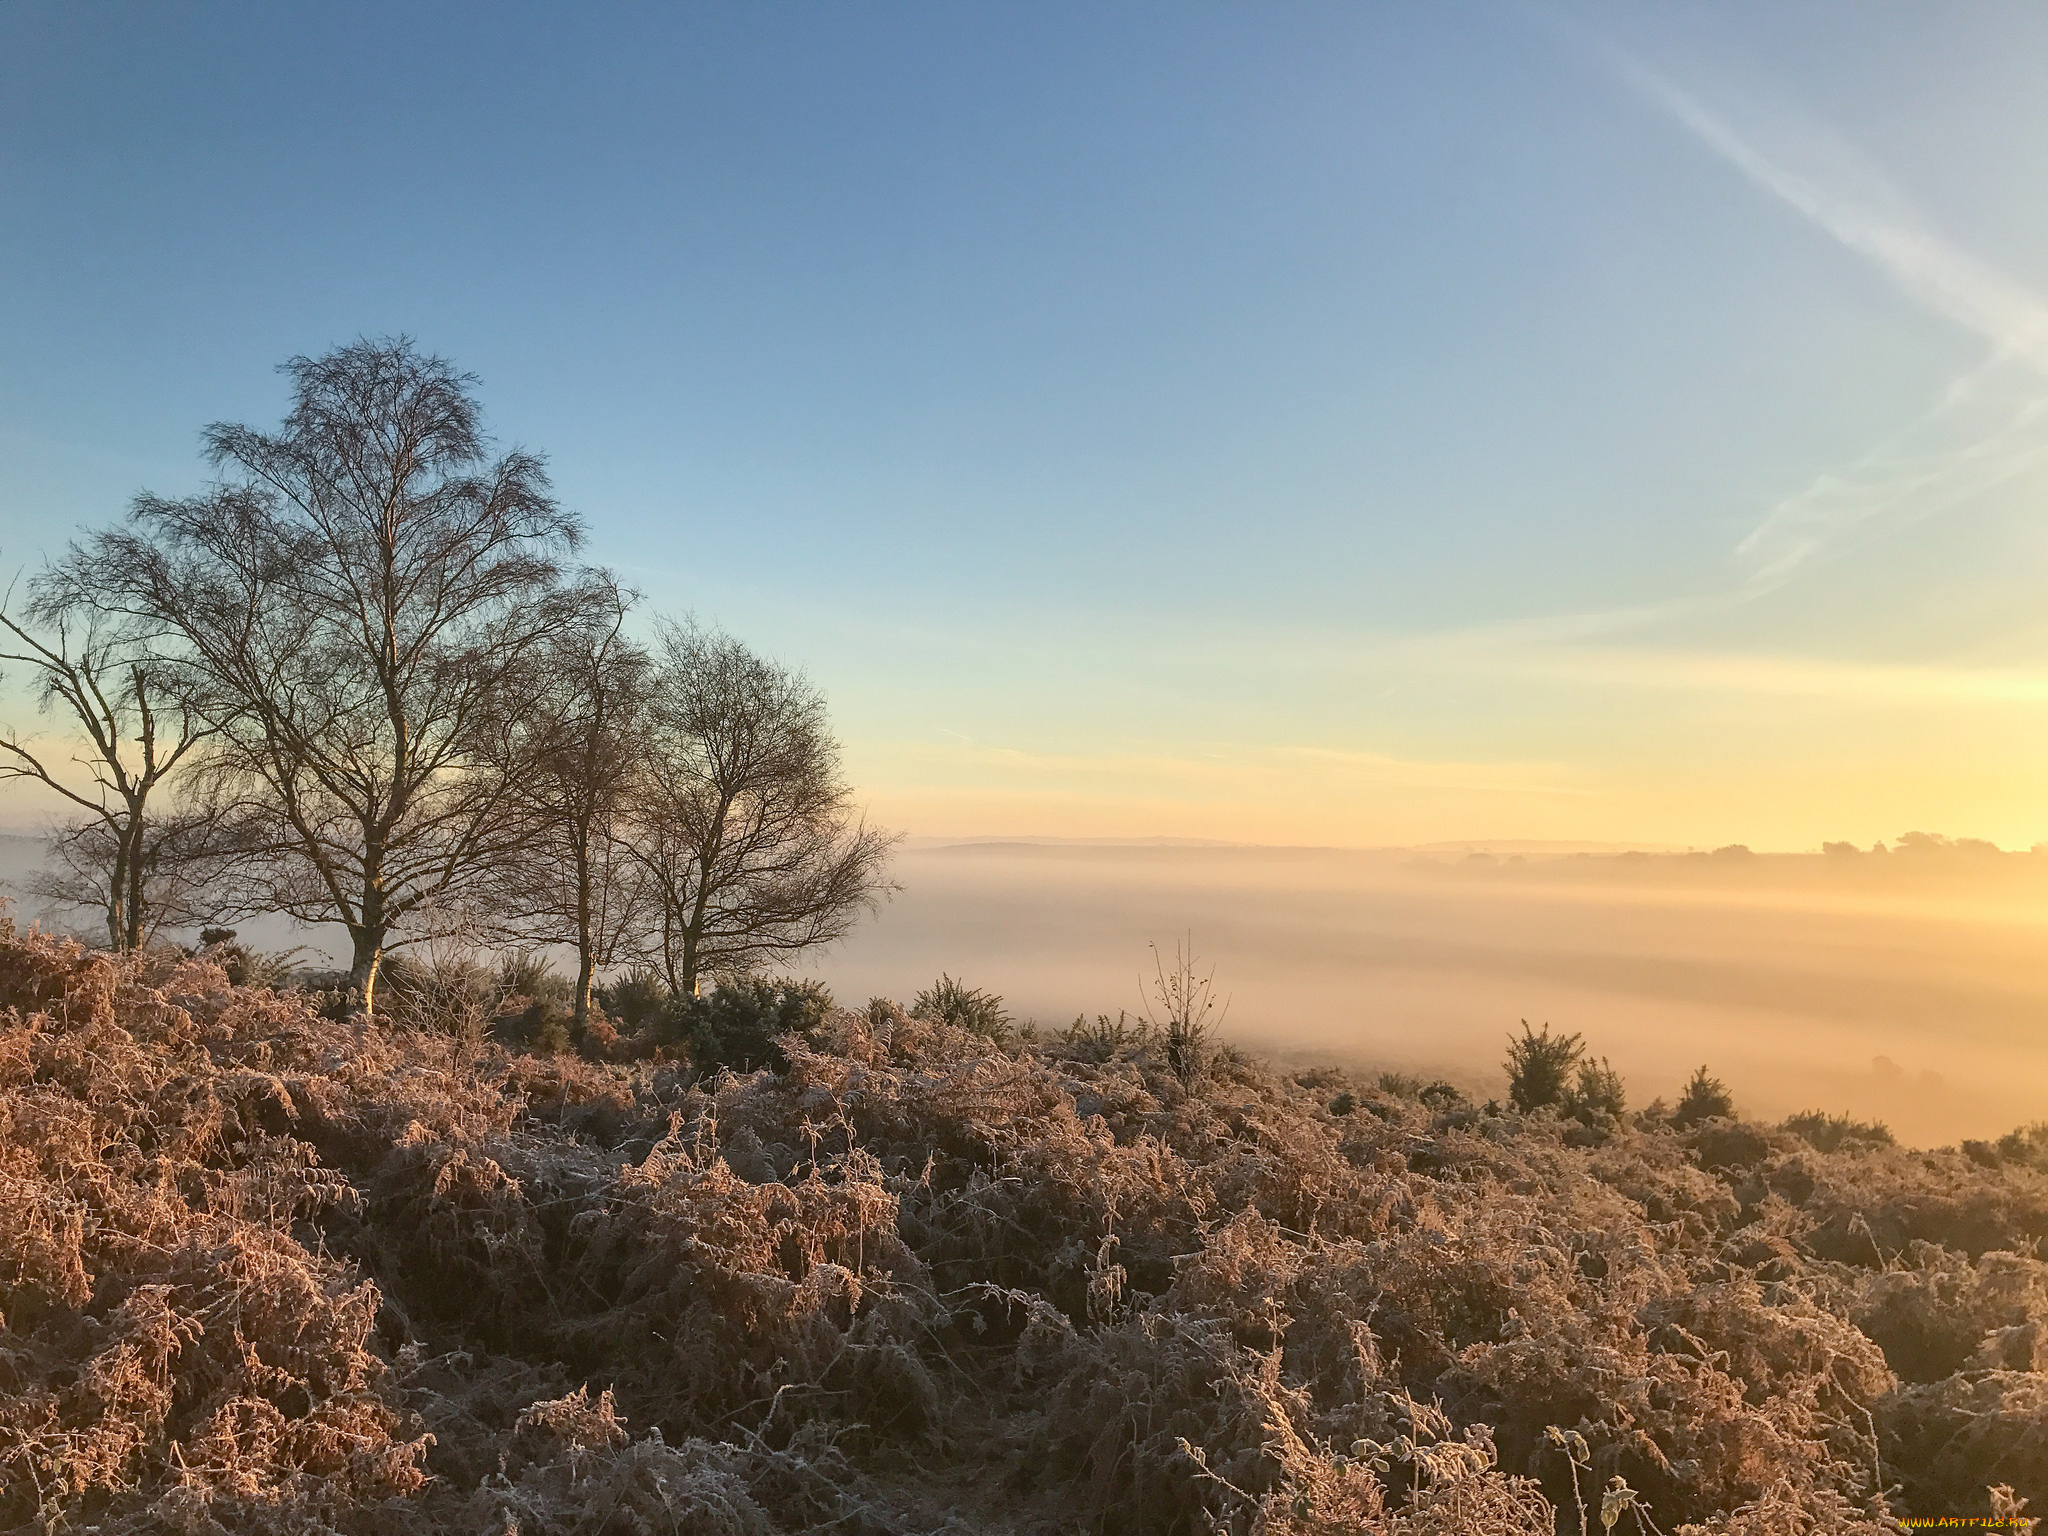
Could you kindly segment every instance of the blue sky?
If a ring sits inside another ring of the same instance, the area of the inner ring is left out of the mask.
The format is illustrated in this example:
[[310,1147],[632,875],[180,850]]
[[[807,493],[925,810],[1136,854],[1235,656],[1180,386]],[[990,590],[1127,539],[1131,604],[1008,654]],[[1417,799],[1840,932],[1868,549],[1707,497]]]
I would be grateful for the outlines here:
[[2040,617],[2048,447],[2048,12],[2034,7],[1700,6],[104,6],[13,3],[0,15],[0,556],[13,569],[149,489],[194,487],[203,422],[279,416],[279,360],[361,334],[406,331],[479,373],[496,430],[545,452],[594,545],[658,606],[712,617],[819,678],[876,814],[913,832],[1192,836],[1342,843],[1520,836],[1797,846],[1929,826],[2021,844],[2048,837],[2048,626]]

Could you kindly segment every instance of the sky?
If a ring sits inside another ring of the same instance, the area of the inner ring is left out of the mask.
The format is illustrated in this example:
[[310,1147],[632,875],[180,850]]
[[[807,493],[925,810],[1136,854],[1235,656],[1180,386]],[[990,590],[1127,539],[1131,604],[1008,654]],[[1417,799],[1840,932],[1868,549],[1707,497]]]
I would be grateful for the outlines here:
[[[2048,197],[2048,8],[2016,4],[1431,5],[101,5],[10,2],[0,24],[0,566],[31,570],[79,527],[118,518],[134,493],[197,490],[202,424],[279,419],[286,357],[403,331],[475,372],[495,432],[548,455],[559,494],[589,520],[590,550],[665,612],[694,612],[810,673],[829,697],[850,775],[876,820],[918,836],[1170,837],[1354,847],[1484,838],[1797,849],[1925,829],[2023,847],[2048,838]],[[0,806],[12,825],[41,813],[22,791]]]

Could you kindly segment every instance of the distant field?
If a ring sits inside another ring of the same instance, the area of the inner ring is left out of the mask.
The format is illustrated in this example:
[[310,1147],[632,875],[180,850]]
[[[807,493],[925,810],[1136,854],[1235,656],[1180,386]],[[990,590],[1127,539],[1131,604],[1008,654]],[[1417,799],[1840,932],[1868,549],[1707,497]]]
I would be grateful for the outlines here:
[[1004,993],[1018,1012],[1058,1026],[1078,1013],[1138,1007],[1149,938],[1168,946],[1188,929],[1234,999],[1225,1032],[1262,1050],[1437,1073],[1493,1094],[1505,1035],[1522,1018],[1580,1031],[1628,1077],[1634,1103],[1673,1094],[1686,1072],[1704,1060],[1730,1081],[1745,1109],[1771,1117],[1816,1105],[1886,1118],[1904,1138],[1932,1142],[1996,1133],[2048,1114],[2048,857],[1941,848],[1883,856],[1479,856],[1242,848],[969,844],[906,849],[897,868],[905,890],[879,920],[815,967],[844,999],[907,995],[943,969]]

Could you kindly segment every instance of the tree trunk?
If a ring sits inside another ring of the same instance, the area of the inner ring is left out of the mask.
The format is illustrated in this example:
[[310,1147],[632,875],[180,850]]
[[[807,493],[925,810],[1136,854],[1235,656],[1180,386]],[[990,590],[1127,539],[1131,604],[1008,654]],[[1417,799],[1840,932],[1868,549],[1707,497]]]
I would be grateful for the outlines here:
[[386,918],[382,874],[383,839],[366,826],[364,872],[357,923],[348,925],[354,948],[349,983],[360,995],[366,1021],[375,1019],[375,990],[389,928]]
[[127,910],[130,865],[132,860],[131,837],[124,826],[118,830],[115,841],[114,866],[108,876],[106,915],[110,947],[117,953],[126,952]]
[[146,929],[143,853],[146,825],[139,808],[131,812],[129,824],[131,829],[127,876],[128,882],[125,942],[122,947],[131,951],[141,949]]
[[699,993],[700,942],[705,928],[716,849],[716,845],[698,855],[696,888],[688,921],[684,926],[681,986],[679,990],[686,996],[695,998]]
[[383,930],[364,927],[350,927],[354,949],[349,981],[352,988],[361,996],[364,1016],[374,1018],[375,990],[381,962],[385,936]]
[[673,903],[666,899],[666,892],[662,907],[661,957],[663,970],[672,995],[681,996],[683,992],[676,942],[676,926]]
[[591,866],[587,831],[577,841],[575,851],[577,890],[577,928],[578,972],[573,1004],[573,1026],[579,1037],[589,1022],[594,972],[593,902]]
[[587,937],[579,946],[579,960],[573,1009],[574,1025],[579,1033],[587,1026],[592,1009],[595,964]]

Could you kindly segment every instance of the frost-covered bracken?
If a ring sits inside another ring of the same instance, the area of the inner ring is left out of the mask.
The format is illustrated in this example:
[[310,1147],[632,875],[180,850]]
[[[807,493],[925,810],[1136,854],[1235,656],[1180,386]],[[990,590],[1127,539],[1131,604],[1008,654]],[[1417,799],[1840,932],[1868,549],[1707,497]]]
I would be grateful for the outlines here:
[[322,1017],[307,998],[233,986],[207,961],[108,956],[10,931],[0,957],[0,1529],[107,1532],[921,1532],[1538,1533],[1591,1531],[1880,1532],[1896,1514],[1980,1512],[2048,1494],[2048,1176],[2030,1159],[1859,1145],[1824,1154],[1788,1132],[1712,1118],[1682,1130],[1491,1112],[1442,1093],[1413,1098],[1323,1072],[1282,1078],[1225,1050],[1191,1083],[1142,1030],[1007,1043],[878,1004],[782,1040],[788,1071],[700,1079],[685,1063],[523,1055]]

